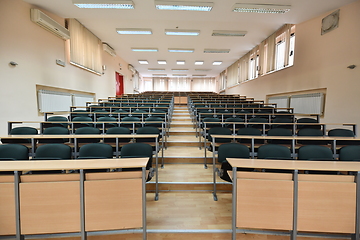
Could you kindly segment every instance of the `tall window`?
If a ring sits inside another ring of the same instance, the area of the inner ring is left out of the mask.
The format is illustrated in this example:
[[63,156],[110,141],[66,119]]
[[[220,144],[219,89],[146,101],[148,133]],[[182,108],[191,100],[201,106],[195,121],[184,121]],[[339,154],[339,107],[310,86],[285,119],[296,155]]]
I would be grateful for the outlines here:
[[75,19],[69,19],[68,22],[70,34],[70,63],[74,65],[100,75],[102,74],[102,43],[100,39],[95,36],[95,35],[79,22]]
[[295,43],[295,33],[292,33],[290,37],[290,42],[289,57],[289,64],[287,65],[292,66],[294,63],[294,59]]

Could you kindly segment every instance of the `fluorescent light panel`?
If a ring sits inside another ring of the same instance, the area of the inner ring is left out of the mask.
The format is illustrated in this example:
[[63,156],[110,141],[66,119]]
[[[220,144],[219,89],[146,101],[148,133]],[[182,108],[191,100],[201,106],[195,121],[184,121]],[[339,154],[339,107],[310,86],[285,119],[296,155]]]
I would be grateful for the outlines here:
[[139,52],[158,52],[158,49],[156,48],[131,48],[132,51]]
[[185,61],[183,60],[177,60],[177,65],[184,65],[185,63]]
[[204,53],[229,53],[230,51],[230,49],[204,49]]
[[161,10],[176,10],[195,11],[211,11],[213,7],[213,3],[211,2],[200,2],[180,1],[165,1],[155,0],[155,5],[156,9]]
[[148,35],[152,34],[152,30],[150,29],[133,28],[116,28],[117,33],[120,34],[135,34]]
[[141,64],[148,64],[148,61],[146,60],[139,60],[137,61]]
[[172,71],[188,71],[188,69],[172,69]]
[[223,30],[213,30],[212,36],[231,36],[236,37],[240,36],[241,37],[245,36],[247,32],[245,31],[239,31]]
[[212,69],[195,69],[195,71],[210,71]]
[[203,75],[191,75],[194,77],[202,77],[207,76],[205,74]]
[[93,8],[112,9],[134,9],[134,5],[133,1],[129,0],[104,0],[106,1],[100,0],[73,0],[73,4],[80,8]]
[[187,74],[172,74],[172,76],[176,76],[180,77],[183,76],[187,76]]
[[165,65],[168,63],[164,60],[158,60],[158,64]]
[[155,68],[148,68],[148,71],[165,71],[165,69]]
[[167,76],[167,74],[152,74],[152,76],[159,77],[163,76]]
[[204,61],[195,61],[195,65],[203,65],[204,63]]
[[168,49],[169,52],[178,52],[189,53],[193,53],[194,51],[194,49],[181,49],[175,48],[173,49]]
[[183,36],[197,36],[201,33],[200,32],[199,30],[187,30],[171,29],[165,29],[165,33],[166,35]]
[[222,61],[215,61],[214,60],[213,65],[221,65],[222,63]]
[[246,4],[236,3],[233,8],[233,11],[236,12],[255,13],[285,13],[289,11],[290,11],[291,7],[290,5],[286,5],[266,4]]

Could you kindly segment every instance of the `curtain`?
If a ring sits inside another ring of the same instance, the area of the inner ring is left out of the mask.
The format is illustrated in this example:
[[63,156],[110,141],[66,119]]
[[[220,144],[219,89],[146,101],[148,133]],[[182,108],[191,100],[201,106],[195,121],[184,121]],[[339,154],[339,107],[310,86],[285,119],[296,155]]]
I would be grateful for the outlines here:
[[239,60],[238,60],[229,67],[228,66],[227,73],[227,87],[230,87],[235,85],[239,83]]
[[100,75],[102,74],[102,41],[98,38],[78,21],[75,19],[68,19],[70,35],[70,63],[74,65]]

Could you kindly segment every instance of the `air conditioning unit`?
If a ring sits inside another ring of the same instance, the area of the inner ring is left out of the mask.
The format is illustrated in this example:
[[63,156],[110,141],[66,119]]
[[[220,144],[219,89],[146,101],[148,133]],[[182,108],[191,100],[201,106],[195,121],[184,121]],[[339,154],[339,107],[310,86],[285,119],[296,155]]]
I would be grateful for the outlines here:
[[103,43],[103,50],[109,54],[114,57],[116,56],[116,52],[115,51],[111,46],[106,43]]
[[35,23],[42,27],[61,38],[65,40],[69,39],[70,38],[70,34],[69,30],[68,30],[57,22],[38,9],[31,9],[31,20]]

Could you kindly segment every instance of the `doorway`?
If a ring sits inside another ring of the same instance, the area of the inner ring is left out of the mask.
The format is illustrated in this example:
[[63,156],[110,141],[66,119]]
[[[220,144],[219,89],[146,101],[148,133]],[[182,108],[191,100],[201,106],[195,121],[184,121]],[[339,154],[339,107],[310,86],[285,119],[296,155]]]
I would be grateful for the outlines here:
[[116,96],[120,96],[124,94],[124,89],[123,76],[118,73],[119,72],[115,72],[116,78]]

